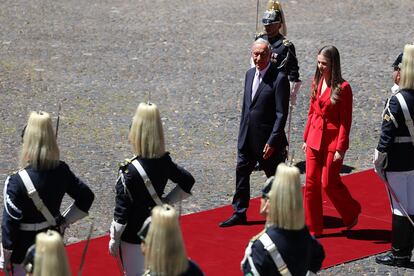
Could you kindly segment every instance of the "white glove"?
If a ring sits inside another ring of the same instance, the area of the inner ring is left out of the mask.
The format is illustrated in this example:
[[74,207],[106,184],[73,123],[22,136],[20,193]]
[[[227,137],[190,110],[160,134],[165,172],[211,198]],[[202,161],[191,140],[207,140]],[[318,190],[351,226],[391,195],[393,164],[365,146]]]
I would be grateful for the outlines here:
[[62,213],[62,215],[64,219],[63,223],[60,226],[61,233],[63,234],[66,228],[68,228],[70,224],[72,224],[81,219],[89,215],[85,212],[81,210],[73,203]]
[[290,97],[290,105],[294,106],[295,104],[296,106],[297,95],[301,86],[302,82],[303,81],[298,80],[297,82],[290,82],[290,92],[291,90]]
[[170,191],[164,199],[163,201],[166,203],[171,204],[181,201],[191,196],[191,194],[187,193],[183,190],[182,190],[180,186],[177,185],[175,188]]
[[63,212],[62,216],[64,217],[67,224],[71,224],[89,215],[88,214],[88,213],[81,210],[74,204],[72,204]]
[[0,265],[0,269],[3,269],[3,271],[6,276],[11,275],[11,265],[12,267],[11,260],[12,250],[4,249],[2,245],[1,246]]
[[110,255],[114,256],[112,257],[116,257],[119,255],[119,251],[120,241],[123,231],[125,230],[126,224],[125,225],[112,221],[110,229],[110,233],[109,250]]
[[373,159],[374,166],[374,170],[383,181],[386,181],[385,169],[387,165],[387,153],[383,152],[385,153],[380,152],[376,149],[375,148],[374,157],[374,161]]

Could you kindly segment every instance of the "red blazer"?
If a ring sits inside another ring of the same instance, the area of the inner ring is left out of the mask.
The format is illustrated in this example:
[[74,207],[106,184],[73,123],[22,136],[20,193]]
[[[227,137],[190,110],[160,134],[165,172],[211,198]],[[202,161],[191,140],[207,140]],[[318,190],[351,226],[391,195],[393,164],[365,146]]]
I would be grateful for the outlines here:
[[304,140],[308,147],[317,150],[326,149],[329,151],[341,151],[345,152],[349,147],[349,137],[352,120],[352,91],[348,82],[344,81],[341,86],[341,90],[339,94],[339,100],[333,105],[330,99],[331,90],[329,86],[320,98],[322,81],[320,81],[315,99],[311,97],[307,123],[305,129],[304,136]]

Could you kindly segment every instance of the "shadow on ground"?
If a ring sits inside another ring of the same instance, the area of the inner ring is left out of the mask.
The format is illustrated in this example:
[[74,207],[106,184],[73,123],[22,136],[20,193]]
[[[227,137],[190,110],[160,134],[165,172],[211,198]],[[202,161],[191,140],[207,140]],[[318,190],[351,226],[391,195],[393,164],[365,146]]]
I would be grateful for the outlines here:
[[[299,168],[301,174],[304,174],[306,171],[306,163],[305,161],[301,161],[295,164],[294,165]],[[339,173],[344,173],[346,174],[351,173],[354,169],[355,171],[355,167],[350,166],[346,165],[342,165],[341,172]]]

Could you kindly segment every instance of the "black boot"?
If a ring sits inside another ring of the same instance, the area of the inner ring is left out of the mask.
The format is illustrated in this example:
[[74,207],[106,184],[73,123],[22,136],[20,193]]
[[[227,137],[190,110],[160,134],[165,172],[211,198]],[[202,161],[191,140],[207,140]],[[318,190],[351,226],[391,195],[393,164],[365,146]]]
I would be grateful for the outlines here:
[[410,258],[409,256],[401,257],[395,256],[392,251],[380,256],[377,256],[375,259],[376,263],[385,265],[401,267],[411,267]]
[[407,267],[411,265],[410,261],[413,247],[413,228],[409,220],[404,216],[392,215],[392,250],[386,254],[381,256],[376,257],[376,262],[379,264],[383,264],[392,266]]

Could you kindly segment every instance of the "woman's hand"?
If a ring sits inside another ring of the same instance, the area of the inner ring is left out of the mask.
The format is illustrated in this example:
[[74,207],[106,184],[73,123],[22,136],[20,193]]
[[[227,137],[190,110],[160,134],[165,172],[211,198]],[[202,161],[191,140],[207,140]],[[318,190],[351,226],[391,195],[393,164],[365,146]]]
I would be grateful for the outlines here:
[[306,155],[306,153],[307,145],[305,141],[302,146],[302,149]]
[[345,152],[343,151],[336,151],[334,155],[333,162],[334,160],[334,162],[338,160],[342,160],[344,158]]

